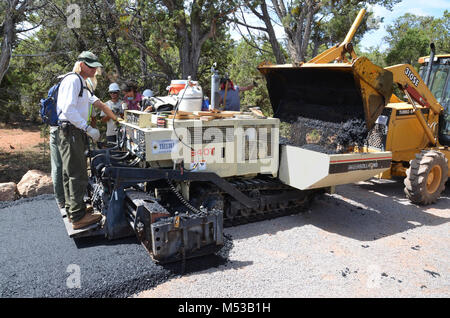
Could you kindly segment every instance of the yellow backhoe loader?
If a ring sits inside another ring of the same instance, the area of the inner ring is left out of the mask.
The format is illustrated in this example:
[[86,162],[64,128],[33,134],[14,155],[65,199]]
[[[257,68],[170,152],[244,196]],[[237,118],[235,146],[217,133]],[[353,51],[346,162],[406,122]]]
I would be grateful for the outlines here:
[[[262,64],[258,69],[266,76],[269,93],[275,117],[293,123],[300,116],[331,122],[342,123],[351,118],[358,117],[364,119],[369,132],[365,147],[355,147],[354,151],[369,152],[391,151],[392,155],[391,168],[382,174],[382,179],[397,176],[405,177],[405,193],[412,202],[418,204],[429,204],[435,202],[444,189],[449,175],[450,141],[450,55],[433,56],[419,60],[423,65],[421,73],[427,78],[426,83],[412,65],[404,64],[383,68],[373,64],[365,57],[357,57],[350,42],[366,12],[362,8],[343,42],[327,50],[305,63],[280,65]],[[404,100],[392,93],[395,83],[404,95]]]
[[393,73],[394,80],[406,97],[406,102],[393,95],[382,116],[379,121],[385,132],[382,136],[383,141],[379,149],[392,151],[393,157],[391,169],[382,174],[382,178],[389,178],[393,176],[407,176],[404,180],[406,196],[415,204],[429,204],[435,202],[443,191],[449,175],[450,141],[450,86],[449,82],[450,64],[450,55],[442,55],[434,57],[433,50],[430,59],[421,58],[423,65],[421,72],[422,76],[410,65],[398,65],[385,68]]

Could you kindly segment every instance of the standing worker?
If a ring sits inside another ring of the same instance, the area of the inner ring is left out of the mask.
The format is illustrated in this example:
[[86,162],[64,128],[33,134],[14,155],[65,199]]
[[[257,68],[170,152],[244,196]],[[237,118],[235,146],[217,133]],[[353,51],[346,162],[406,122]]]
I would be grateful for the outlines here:
[[[61,209],[65,208],[65,199],[63,182],[62,163],[61,155],[58,147],[59,143],[58,125],[50,125],[50,138],[49,143],[51,162],[51,174],[55,197],[59,208]],[[88,78],[86,81],[88,88],[92,91],[94,91],[97,83],[96,77],[97,73],[92,78]],[[77,63],[72,71],[79,74],[81,70],[80,65]],[[91,117],[91,123],[94,128],[96,128],[95,123],[94,112]],[[70,73],[58,76],[60,80]]]
[[59,150],[61,155],[62,163],[63,180],[66,211],[69,219],[72,223],[73,229],[79,229],[94,223],[100,221],[102,217],[100,213],[94,213],[91,206],[88,210],[84,201],[84,195],[86,194],[88,182],[87,167],[87,159],[85,154],[88,144],[87,136],[90,136],[95,141],[99,140],[100,134],[98,130],[90,125],[90,121],[92,109],[91,104],[104,112],[114,120],[120,120],[109,108],[94,95],[89,94],[86,84],[86,80],[94,76],[98,67],[102,67],[97,58],[94,54],[88,51],[84,51],[79,55],[74,67],[74,69],[80,69],[79,73],[70,74],[63,79],[58,90],[57,111],[59,115],[59,126],[58,130],[59,142]]
[[[120,88],[117,83],[113,83],[109,85],[109,92],[111,99],[106,102],[106,105],[112,110],[115,115],[119,115],[122,111],[121,105],[121,101],[119,99]],[[116,126],[114,120],[108,116],[102,111],[100,115],[102,118],[102,122],[106,122],[107,127],[106,134],[106,139],[107,143],[115,144],[117,143],[117,139]]]
[[224,106],[224,110],[231,111],[240,111],[240,98],[239,93],[245,91],[250,90],[257,86],[254,81],[251,85],[243,87],[235,86],[231,80],[227,78],[222,78],[220,82],[220,89],[219,93],[220,95],[220,104]]

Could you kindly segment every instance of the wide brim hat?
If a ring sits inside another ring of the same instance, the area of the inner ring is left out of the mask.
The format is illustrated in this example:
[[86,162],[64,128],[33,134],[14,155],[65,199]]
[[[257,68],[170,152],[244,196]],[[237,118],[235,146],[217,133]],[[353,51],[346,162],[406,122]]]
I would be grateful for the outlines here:
[[78,57],[77,61],[81,61],[83,62],[90,67],[94,68],[95,67],[103,67],[101,63],[99,63],[98,58],[96,55],[91,52],[87,51],[83,51]]

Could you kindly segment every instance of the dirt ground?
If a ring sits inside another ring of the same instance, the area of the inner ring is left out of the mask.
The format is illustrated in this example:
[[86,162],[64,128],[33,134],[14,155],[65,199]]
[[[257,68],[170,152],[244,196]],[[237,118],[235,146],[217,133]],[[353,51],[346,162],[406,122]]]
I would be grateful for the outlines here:
[[19,182],[21,178],[28,170],[36,169],[50,173],[50,156],[48,142],[48,137],[43,137],[41,133],[41,127],[35,124],[21,123],[7,126],[3,124],[0,125],[0,182]]

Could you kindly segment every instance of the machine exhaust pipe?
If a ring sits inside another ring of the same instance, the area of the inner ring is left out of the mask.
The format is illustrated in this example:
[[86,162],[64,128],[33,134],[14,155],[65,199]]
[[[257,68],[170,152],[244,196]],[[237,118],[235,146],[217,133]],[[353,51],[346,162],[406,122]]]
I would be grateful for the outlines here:
[[425,84],[429,87],[429,84],[432,67],[434,59],[435,53],[435,47],[434,43],[430,43],[430,49],[431,49],[430,53],[429,62],[427,68],[426,74],[424,80]]

